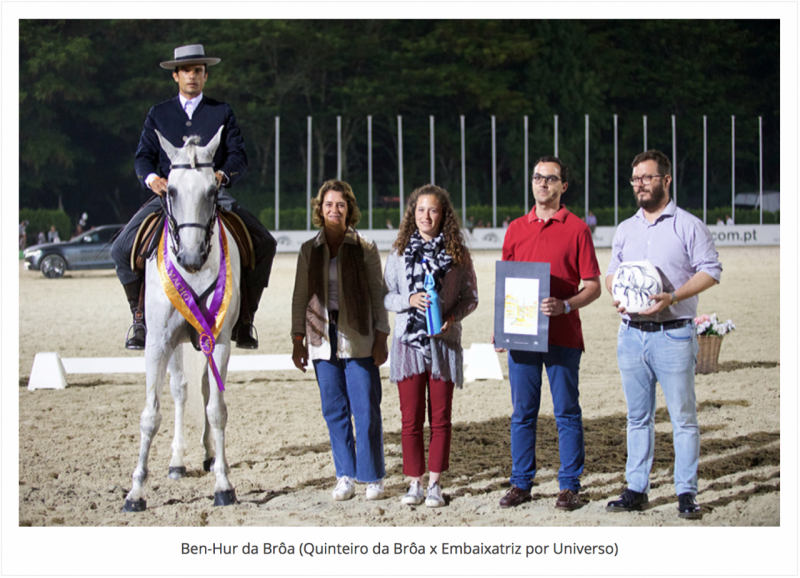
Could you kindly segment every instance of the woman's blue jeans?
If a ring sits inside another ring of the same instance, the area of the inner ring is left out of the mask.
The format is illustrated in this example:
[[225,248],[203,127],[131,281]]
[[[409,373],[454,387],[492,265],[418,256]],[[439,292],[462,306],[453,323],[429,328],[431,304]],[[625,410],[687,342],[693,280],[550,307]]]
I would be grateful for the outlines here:
[[584,440],[578,385],[579,368],[582,350],[574,348],[550,345],[547,353],[510,350],[508,356],[509,374],[513,410],[510,429],[511,434],[512,472],[510,482],[521,489],[530,491],[537,468],[535,450],[537,422],[540,404],[543,366],[546,370],[554,405],[554,412],[559,438],[560,467],[558,472],[559,488],[580,491],[579,477],[583,473],[585,457]]
[[[385,475],[381,409],[382,389],[379,368],[374,365],[373,357],[341,359],[336,356],[337,332],[336,325],[332,323],[330,333],[332,354],[330,360],[313,360],[320,391],[322,412],[328,427],[334,463],[337,477],[347,476],[360,482],[369,483],[382,479]],[[354,439],[352,419],[356,422]]]

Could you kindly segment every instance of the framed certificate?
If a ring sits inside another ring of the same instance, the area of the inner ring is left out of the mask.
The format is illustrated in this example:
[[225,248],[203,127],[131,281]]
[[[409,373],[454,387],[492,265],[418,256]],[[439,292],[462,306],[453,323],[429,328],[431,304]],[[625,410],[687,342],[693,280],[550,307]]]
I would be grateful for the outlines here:
[[540,312],[541,301],[550,295],[550,263],[499,261],[496,264],[495,307],[495,317],[494,330],[496,347],[517,350],[546,352],[548,347],[549,318]]

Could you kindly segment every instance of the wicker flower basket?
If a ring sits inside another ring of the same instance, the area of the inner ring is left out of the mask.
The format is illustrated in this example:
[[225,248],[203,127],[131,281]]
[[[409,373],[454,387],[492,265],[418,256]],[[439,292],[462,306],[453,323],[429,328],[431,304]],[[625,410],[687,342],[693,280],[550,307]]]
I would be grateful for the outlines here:
[[699,350],[695,372],[697,374],[701,374],[714,373],[718,372],[719,366],[719,357],[720,349],[723,338],[722,336],[704,335],[698,335]]

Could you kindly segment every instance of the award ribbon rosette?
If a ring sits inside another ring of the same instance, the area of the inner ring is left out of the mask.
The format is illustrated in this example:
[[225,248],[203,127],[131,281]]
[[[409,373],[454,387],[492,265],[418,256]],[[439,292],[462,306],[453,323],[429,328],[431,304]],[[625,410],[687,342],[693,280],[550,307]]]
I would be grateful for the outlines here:
[[220,235],[221,259],[213,297],[207,309],[197,302],[198,298],[171,261],[166,240],[168,236],[168,225],[166,220],[160,242],[157,264],[164,290],[170,301],[177,311],[198,331],[201,350],[207,357],[220,391],[226,390],[213,357],[214,347],[226,316],[232,293],[232,273],[229,255],[227,238],[218,215],[217,224]]

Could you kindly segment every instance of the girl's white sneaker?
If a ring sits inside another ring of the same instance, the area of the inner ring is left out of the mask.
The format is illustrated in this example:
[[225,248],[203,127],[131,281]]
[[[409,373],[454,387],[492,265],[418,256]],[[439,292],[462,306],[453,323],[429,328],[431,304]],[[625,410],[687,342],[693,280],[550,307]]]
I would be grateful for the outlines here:
[[415,480],[411,482],[408,492],[401,500],[402,504],[409,505],[417,505],[421,504],[424,500],[423,489],[421,484]]
[[427,488],[427,496],[425,500],[426,506],[431,507],[441,507],[445,505],[445,501],[443,497],[441,488],[436,481]]

